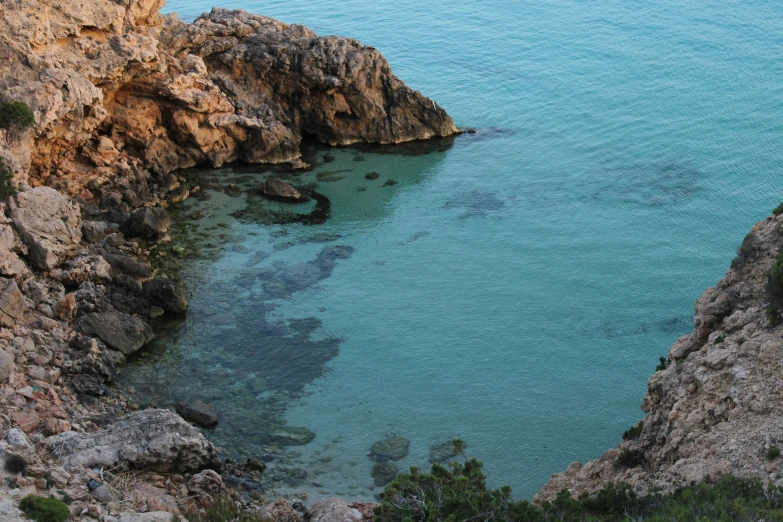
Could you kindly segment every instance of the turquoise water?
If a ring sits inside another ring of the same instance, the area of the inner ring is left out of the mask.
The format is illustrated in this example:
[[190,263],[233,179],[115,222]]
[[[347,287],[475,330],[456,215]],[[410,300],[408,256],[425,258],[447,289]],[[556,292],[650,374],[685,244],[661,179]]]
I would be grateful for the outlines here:
[[[316,170],[293,179],[296,184],[316,183],[331,207],[291,209],[258,201],[250,189],[267,174],[260,168],[187,173],[212,199],[190,199],[182,208],[176,243],[188,229],[220,234],[209,259],[185,259],[184,277],[192,303],[187,321],[164,328],[150,354],[130,367],[121,381],[161,404],[181,397],[210,399],[222,413],[221,425],[210,435],[233,457],[276,454],[266,478],[272,486],[304,488],[314,497],[336,493],[363,499],[374,495],[369,446],[390,433],[410,439],[410,453],[398,466],[426,465],[430,445],[458,436],[467,441],[469,454],[483,460],[492,485],[511,484],[519,498],[531,497],[551,475],[575,460],[592,459],[619,442],[621,433],[642,417],[639,405],[658,358],[690,327],[694,300],[724,274],[742,237],[783,198],[783,6],[776,2],[563,2],[359,0],[224,2],[170,1],[167,9],[189,20],[215,2],[308,25],[320,34],[344,34],[381,49],[400,78],[439,102],[459,124],[482,130],[420,155],[354,149],[308,150]],[[286,425],[311,429],[316,438],[304,446],[286,446],[269,434],[270,427]],[[288,222],[276,212],[312,212],[313,220]],[[382,174],[378,182],[363,179],[372,170]],[[227,183],[236,183],[240,190],[226,194]]]

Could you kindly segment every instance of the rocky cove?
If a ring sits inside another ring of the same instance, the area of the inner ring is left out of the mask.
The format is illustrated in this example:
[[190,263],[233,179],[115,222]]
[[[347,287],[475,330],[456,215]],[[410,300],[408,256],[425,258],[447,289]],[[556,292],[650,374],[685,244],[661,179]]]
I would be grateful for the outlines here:
[[[176,281],[176,266],[159,262],[166,249],[173,257],[183,252],[170,247],[168,206],[199,195],[200,189],[174,171],[205,164],[215,167],[234,161],[281,164],[281,172],[304,168],[300,146],[304,135],[334,146],[365,142],[387,144],[454,135],[459,132],[443,109],[397,80],[378,51],[342,37],[319,38],[307,28],[240,11],[213,10],[191,25],[159,14],[163,1],[133,1],[123,4],[100,0],[71,5],[36,0],[3,7],[3,100],[27,104],[35,118],[32,129],[6,133],[2,154],[18,193],[0,205],[2,309],[3,452],[23,455],[31,467],[23,476],[6,475],[1,510],[6,520],[20,519],[15,500],[30,492],[54,492],[72,499],[71,514],[76,519],[163,520],[179,510],[177,503],[213,499],[225,491],[224,481],[214,470],[228,470],[204,436],[170,410],[144,409],[108,389],[119,363],[155,338],[149,321],[186,312],[188,302]],[[232,480],[250,504],[259,502],[264,489],[258,479],[263,463],[249,461],[236,468]],[[326,272],[351,251],[334,247],[319,254],[315,268]],[[323,504],[324,520],[360,512],[336,501]],[[306,273],[281,274],[280,291],[291,285],[308,284]],[[190,417],[210,423],[208,410],[192,404],[185,407]],[[285,506],[292,520],[303,516],[286,504],[266,507],[274,520]],[[295,432],[277,435],[290,443]]]
[[[396,79],[377,50],[346,38],[318,37],[308,28],[238,11],[215,10],[190,24],[158,14],[163,2],[95,0],[71,6],[32,0],[3,8],[3,101],[24,101],[36,115],[33,129],[8,135],[0,151],[20,192],[1,206],[2,425],[3,455],[22,454],[31,465],[25,477],[6,473],[0,513],[13,521],[18,500],[29,492],[73,497],[71,512],[77,519],[164,520],[194,502],[205,504],[227,491],[246,508],[277,520],[358,520],[371,518],[367,506],[333,499],[305,507],[302,485],[317,483],[335,467],[328,453],[295,454],[315,436],[306,422],[287,423],[286,412],[306,386],[325,373],[341,342],[295,296],[316,290],[362,253],[351,246],[340,230],[306,227],[341,220],[359,229],[387,219],[387,202],[423,180],[438,151],[512,133],[498,128],[453,140],[458,130],[442,109]],[[775,378],[780,333],[771,321],[765,280],[780,245],[778,216],[754,227],[729,275],[697,302],[694,332],[680,339],[651,381],[643,405],[647,416],[620,447],[587,464],[576,463],[550,481],[537,498],[547,500],[563,489],[592,492],[611,482],[626,482],[642,493],[735,474],[780,481],[778,462],[765,457],[777,441]],[[655,206],[670,205],[699,190],[700,172],[684,163],[641,169],[611,170],[590,194],[595,201],[621,197]],[[379,487],[407,464],[451,458],[443,433],[424,446],[388,430],[355,452],[356,476]],[[471,185],[440,205],[459,222],[500,220],[514,199]],[[222,259],[243,266],[226,280],[199,261]],[[423,227],[395,242],[401,249],[421,244],[431,233]],[[309,199],[294,206],[268,199],[269,179],[285,182],[277,199]],[[430,141],[392,147],[327,149],[319,145],[394,144],[423,139]],[[400,165],[396,171],[374,165],[374,155],[392,153]],[[375,490],[347,489],[345,499],[372,498]],[[258,339],[264,339],[267,359],[253,360]],[[683,323],[674,316],[661,329],[671,335]],[[361,178],[352,180],[347,165],[363,165]],[[202,425],[216,426],[200,432],[171,409]],[[369,270],[381,270],[387,259],[372,259]],[[185,271],[199,294],[180,284]]]

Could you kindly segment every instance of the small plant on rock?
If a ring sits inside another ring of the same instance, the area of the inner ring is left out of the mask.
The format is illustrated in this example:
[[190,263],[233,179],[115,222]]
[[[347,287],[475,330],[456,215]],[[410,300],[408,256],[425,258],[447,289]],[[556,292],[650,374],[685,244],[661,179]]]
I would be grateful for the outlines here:
[[669,361],[665,356],[664,358],[663,356],[659,358],[659,363],[656,367],[656,372],[662,371],[667,369],[669,365]]
[[767,459],[770,460],[774,460],[781,456],[781,451],[779,447],[775,445],[772,445],[768,448],[767,453]]
[[643,429],[643,421],[640,422],[628,430],[625,431],[622,436],[624,440],[633,440],[637,439],[641,436]]
[[743,337],[740,337],[737,341],[738,346],[742,346],[746,341],[747,340]]
[[63,502],[54,498],[30,495],[21,500],[19,507],[25,514],[29,518],[37,522],[63,522],[69,518],[70,514],[68,506]]
[[16,135],[20,133],[24,130],[34,125],[35,121],[34,115],[26,103],[22,102],[8,102],[6,103],[0,103],[0,128],[7,129],[6,140],[7,144],[9,135]]
[[779,318],[777,310],[773,307],[769,307],[767,310],[767,317],[769,322],[769,326],[773,328],[777,326],[779,322]]
[[783,248],[778,253],[774,264],[768,274],[767,281],[767,292],[774,305],[778,304],[783,298]]
[[783,202],[781,202],[773,211],[773,215],[777,216],[781,214],[783,214]]
[[5,158],[0,157],[0,202],[4,201],[16,194],[16,189],[13,183],[13,174],[10,168],[5,163]]
[[726,338],[725,334],[721,334],[717,336],[716,336],[714,340],[714,344],[720,344],[724,342]]
[[5,471],[17,474],[26,472],[28,465],[24,457],[20,455],[16,454],[10,454],[6,459],[4,466]]

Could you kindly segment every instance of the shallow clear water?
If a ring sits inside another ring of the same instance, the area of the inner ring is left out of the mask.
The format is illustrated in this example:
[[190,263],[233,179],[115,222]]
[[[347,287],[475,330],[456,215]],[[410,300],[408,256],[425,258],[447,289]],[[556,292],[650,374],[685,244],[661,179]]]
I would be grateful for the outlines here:
[[[460,124],[483,130],[423,155],[392,154],[350,149],[310,150],[317,169],[294,180],[298,185],[314,182],[330,202],[329,213],[314,204],[290,211],[314,213],[307,222],[284,223],[276,213],[288,209],[256,200],[250,189],[266,174],[259,168],[186,173],[213,196],[207,201],[186,201],[173,240],[201,252],[191,235],[201,229],[213,245],[211,258],[182,260],[192,307],[184,323],[166,325],[149,354],[130,365],[120,382],[159,404],[200,397],[216,404],[223,417],[211,437],[234,457],[277,454],[266,479],[271,485],[304,487],[315,497],[335,493],[364,499],[374,494],[369,447],[388,433],[410,439],[410,454],[398,465],[426,465],[430,445],[458,436],[467,441],[469,453],[484,461],[492,485],[511,484],[518,497],[531,497],[551,475],[574,461],[593,458],[619,442],[621,433],[643,416],[639,408],[649,374],[677,337],[689,331],[694,299],[724,274],[742,237],[783,198],[783,6],[776,2],[563,2],[359,0],[225,2],[176,0],[166,7],[189,20],[215,3],[308,25],[320,34],[345,34],[381,49],[401,79],[440,102]],[[269,433],[284,424],[311,429],[317,437],[305,446],[287,447]],[[212,191],[237,182],[240,195]],[[372,170],[382,174],[377,182],[363,179]]]

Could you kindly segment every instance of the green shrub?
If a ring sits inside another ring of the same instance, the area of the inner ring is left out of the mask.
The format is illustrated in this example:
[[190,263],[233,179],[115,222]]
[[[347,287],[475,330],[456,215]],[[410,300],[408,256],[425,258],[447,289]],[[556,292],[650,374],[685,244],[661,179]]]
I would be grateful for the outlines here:
[[5,163],[5,158],[0,157],[0,202],[4,201],[16,194],[16,189],[12,182],[13,174],[10,168]]
[[624,432],[622,436],[623,440],[634,440],[639,438],[642,433],[643,429],[643,421],[640,422]]
[[17,474],[26,472],[28,465],[25,459],[20,455],[14,454],[10,454],[5,461],[4,468],[6,472]]
[[768,294],[773,303],[774,304],[779,303],[783,295],[783,248],[778,253],[774,264],[768,274],[767,281],[767,288]]
[[[219,498],[219,499],[200,510],[188,510],[183,513],[184,519],[190,522],[269,522],[268,519],[262,519],[259,515],[250,513],[244,512],[238,507],[236,503],[229,498]],[[176,515],[172,518],[172,522],[183,522],[183,518]]]
[[726,338],[725,334],[720,334],[714,338],[714,344],[720,344],[724,342]]
[[667,358],[663,356],[659,358],[659,363],[656,367],[656,372],[662,371],[668,368],[669,362]]
[[767,316],[769,323],[770,327],[775,327],[778,325],[779,321],[778,313],[775,307],[770,306],[767,310]]
[[737,342],[738,346],[742,346],[746,341],[747,340],[743,337],[741,337],[737,339]]
[[773,211],[773,215],[777,216],[781,214],[783,214],[783,202],[781,202]]
[[629,449],[623,449],[618,456],[615,462],[616,467],[630,468],[634,468],[639,466],[643,464],[643,458],[636,452]]
[[768,460],[773,460],[781,456],[781,451],[779,447],[775,445],[771,445],[768,449],[767,452],[767,456]]
[[737,255],[733,260],[731,264],[731,268],[734,269],[740,268],[750,256],[753,250],[751,243],[753,238],[753,233],[751,232],[746,235],[741,245],[737,250]]
[[36,522],[63,522],[69,518],[70,514],[68,506],[63,502],[54,498],[30,495],[22,499],[19,506],[26,516]]
[[[0,128],[6,129],[9,134],[15,134],[34,125],[35,121],[34,115],[26,103],[22,102],[8,102],[6,103],[0,103]],[[7,133],[6,142],[8,137]]]
[[6,484],[9,489],[14,489],[19,488],[19,484],[17,478],[13,477],[5,477],[4,479]]

